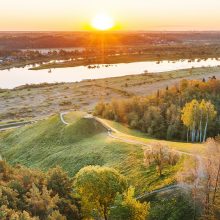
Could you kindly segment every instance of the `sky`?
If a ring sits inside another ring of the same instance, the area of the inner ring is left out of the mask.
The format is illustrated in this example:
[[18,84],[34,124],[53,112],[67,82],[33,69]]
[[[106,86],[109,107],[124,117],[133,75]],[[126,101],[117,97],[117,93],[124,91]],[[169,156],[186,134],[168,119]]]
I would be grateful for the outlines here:
[[220,0],[0,0],[0,31],[79,31],[88,29],[92,19],[98,14],[103,12],[111,16],[116,22],[116,28],[120,30],[155,31],[190,30],[190,31],[201,30],[220,30],[220,15],[219,11],[220,7]]

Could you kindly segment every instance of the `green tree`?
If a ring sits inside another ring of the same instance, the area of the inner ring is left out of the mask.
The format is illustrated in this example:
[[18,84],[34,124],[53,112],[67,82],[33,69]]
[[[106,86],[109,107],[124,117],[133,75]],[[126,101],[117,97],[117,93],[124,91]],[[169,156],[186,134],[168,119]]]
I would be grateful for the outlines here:
[[134,198],[134,188],[132,188],[130,187],[127,192],[124,193],[122,197],[122,195],[119,195],[115,202],[114,206],[111,208],[110,215],[110,219],[115,220],[125,220],[123,219],[130,220],[146,220],[149,213],[149,204],[145,203],[141,203]]
[[76,180],[75,185],[80,196],[82,200],[82,207],[85,215],[92,216],[92,212],[95,211],[100,217],[104,217],[105,220],[107,220],[109,212],[110,207],[114,202],[115,198],[118,193],[120,194],[124,192],[127,187],[127,183],[124,177],[120,174],[114,169],[105,167],[95,166],[89,166],[80,170],[76,176]]
[[171,196],[167,196],[166,198],[160,197],[156,201],[151,203],[151,207],[148,220],[193,220],[193,206],[191,198],[183,194],[181,194],[175,195],[175,194]]
[[70,179],[67,173],[63,171],[60,167],[55,167],[57,168],[50,169],[48,172],[47,185],[49,190],[52,190],[54,194],[58,194],[61,197],[66,197],[71,194],[71,193],[73,190],[73,183],[72,179]]

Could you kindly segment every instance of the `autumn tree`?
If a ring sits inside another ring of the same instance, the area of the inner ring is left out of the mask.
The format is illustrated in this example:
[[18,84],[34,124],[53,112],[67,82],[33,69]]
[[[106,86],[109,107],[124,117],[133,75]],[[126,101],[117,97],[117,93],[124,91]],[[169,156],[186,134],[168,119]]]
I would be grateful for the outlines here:
[[[130,98],[113,100],[113,101],[106,103],[102,102],[98,103],[95,109],[94,114],[101,117],[123,123],[125,123],[132,128],[140,130],[155,138],[178,140],[184,140],[187,135],[188,141],[194,140],[192,141],[203,142],[207,137],[207,133],[214,137],[220,133],[220,119],[218,116],[216,121],[215,113],[214,116],[212,106],[216,106],[216,111],[220,112],[219,100],[220,88],[220,80],[215,80],[211,79],[205,82],[197,80],[182,80],[179,85],[175,85],[167,90],[160,90],[159,95],[156,93],[150,96],[137,96]],[[184,116],[184,120],[182,120],[183,114],[181,110],[185,107],[186,112]],[[188,136],[186,133],[185,126],[188,128]],[[192,105],[185,106],[187,102]],[[209,102],[213,104],[208,105]],[[193,98],[193,104],[191,103]],[[208,102],[206,100],[208,98]]]
[[95,166],[89,166],[81,169],[78,173],[76,177],[75,185],[80,196],[82,200],[82,206],[85,216],[91,217],[94,210],[98,216],[107,220],[108,218],[110,206],[113,204],[117,194],[121,194],[125,191],[127,187],[127,183],[124,177],[118,173],[115,169],[105,167]]
[[158,143],[153,144],[150,149],[146,149],[144,152],[144,161],[147,166],[154,165],[155,165],[158,171],[159,176],[162,176],[163,170],[167,165],[175,166],[179,159],[179,154],[171,150],[167,147],[158,142]]
[[198,141],[203,142],[201,141],[205,142],[207,135],[207,131],[209,122],[213,121],[217,114],[217,113],[213,104],[209,101],[202,100],[200,103],[196,100],[195,99],[185,105],[182,111],[182,115],[181,118],[183,122],[183,123],[187,128],[187,143],[189,140],[189,132],[191,132],[191,138],[192,142]]
[[210,219],[214,219],[219,215],[217,214],[216,216],[217,209],[218,211],[220,207],[219,198],[218,198],[220,194],[219,188],[220,176],[220,145],[219,141],[212,138],[209,138],[206,143],[206,153],[207,157],[205,159],[204,157],[203,165],[204,163],[205,175],[206,173],[203,183],[203,187],[204,197],[203,201],[204,205],[204,218]]
[[28,208],[34,216],[38,216],[42,219],[46,219],[57,207],[57,204],[59,200],[59,196],[58,195],[52,196],[52,192],[51,190],[47,190],[46,186],[43,186],[43,188],[41,192],[33,183],[33,185],[30,191],[30,192],[27,193],[26,198],[27,203],[29,208]]
[[60,197],[58,202],[57,205],[59,209],[60,213],[67,216],[67,219],[80,219],[80,203],[74,192],[73,183],[73,181],[63,169],[59,167],[55,167],[55,168],[50,169],[47,174],[47,186],[49,190],[52,190],[52,195],[55,196],[56,194]]
[[32,217],[28,212],[25,211],[21,212],[23,211],[19,211],[11,209],[10,209],[6,206],[1,206],[0,209],[0,219],[3,220],[38,220],[40,219],[36,217]]
[[220,193],[219,189],[220,183],[220,145],[218,141],[212,138],[209,138],[204,146],[206,151],[205,156],[196,155],[198,156],[189,159],[184,165],[182,170],[179,174],[179,183],[185,188],[191,190],[193,201],[194,219],[197,219],[198,215],[202,215],[202,219],[218,219],[218,211],[220,207],[220,203],[219,199]]

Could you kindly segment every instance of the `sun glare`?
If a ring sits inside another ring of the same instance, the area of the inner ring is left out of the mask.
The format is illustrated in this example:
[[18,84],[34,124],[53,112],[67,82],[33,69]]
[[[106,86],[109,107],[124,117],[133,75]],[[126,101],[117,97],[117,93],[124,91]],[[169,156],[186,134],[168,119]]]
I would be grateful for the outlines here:
[[103,31],[108,30],[114,27],[114,22],[113,18],[106,14],[102,13],[103,14],[99,14],[94,17],[91,24],[93,28],[98,29],[96,30],[101,30]]

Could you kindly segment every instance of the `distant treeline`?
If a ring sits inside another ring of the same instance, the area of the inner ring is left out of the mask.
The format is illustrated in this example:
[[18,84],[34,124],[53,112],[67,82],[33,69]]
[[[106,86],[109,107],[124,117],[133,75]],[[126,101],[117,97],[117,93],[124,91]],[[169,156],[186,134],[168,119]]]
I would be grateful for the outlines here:
[[[96,32],[34,32],[2,32],[0,35],[0,48],[11,49],[20,49],[43,48],[52,48],[75,47],[82,47],[98,43],[100,43],[100,33]],[[105,34],[105,39],[108,44],[115,45],[137,45],[158,44],[181,43],[189,43],[204,44],[204,42],[211,42],[212,44],[219,43],[220,32],[109,32]]]
[[181,117],[183,113],[182,111],[185,105],[193,100],[196,100],[200,102],[203,100],[211,102],[217,112],[217,115],[213,121],[210,120],[207,126],[207,137],[214,137],[220,133],[220,80],[218,80],[214,77],[207,81],[194,81],[182,80],[179,85],[170,88],[168,87],[164,90],[160,91],[158,90],[156,94],[148,97],[135,97],[123,100],[113,100],[109,103],[99,102],[95,108],[94,114],[105,118],[127,124],[132,128],[140,130],[153,137],[171,140],[186,140],[187,134],[187,129],[184,125]]

